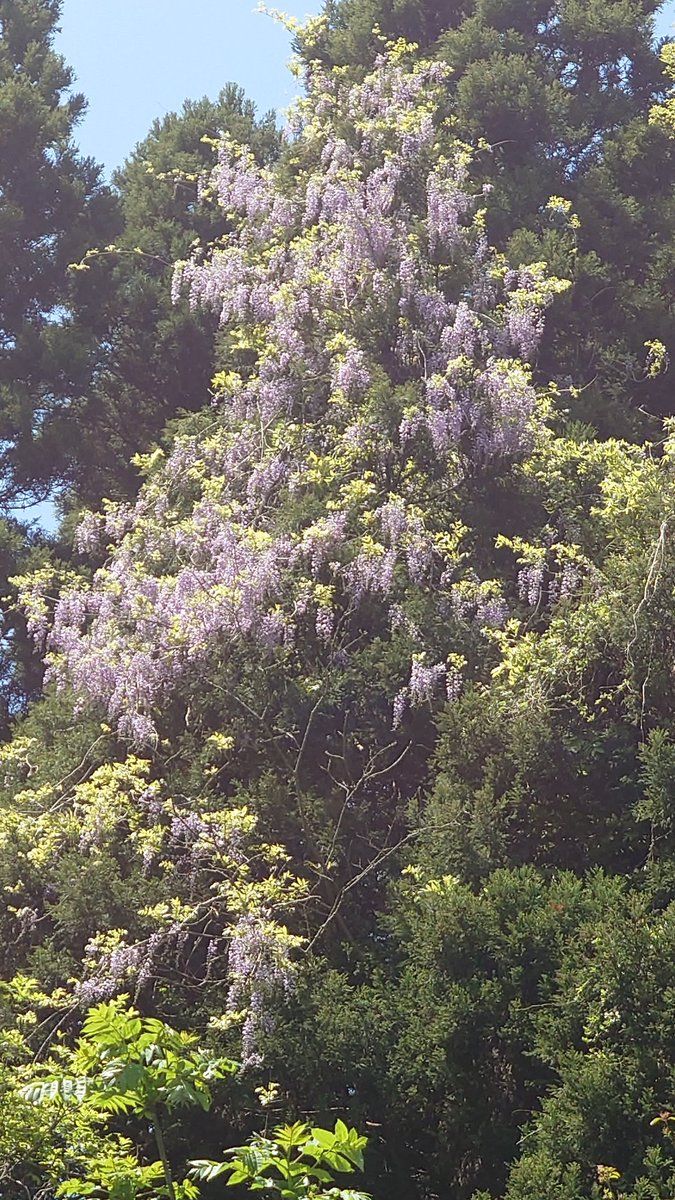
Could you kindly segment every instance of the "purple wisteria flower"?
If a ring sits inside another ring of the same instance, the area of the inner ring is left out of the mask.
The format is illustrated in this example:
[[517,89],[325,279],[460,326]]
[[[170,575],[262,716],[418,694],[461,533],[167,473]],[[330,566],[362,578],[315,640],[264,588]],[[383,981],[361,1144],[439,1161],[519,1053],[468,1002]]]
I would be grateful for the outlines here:
[[412,704],[420,704],[424,702],[433,700],[440,684],[446,678],[447,668],[445,664],[439,663],[432,666],[425,665],[421,659],[417,658],[413,660],[408,688]]
[[542,596],[544,583],[545,567],[543,562],[537,562],[522,568],[518,575],[518,593],[521,600],[534,609],[539,606]]
[[322,643],[327,644],[329,643],[333,634],[335,619],[335,615],[332,609],[325,606],[319,606],[316,613],[315,622],[315,627],[317,636]]
[[359,553],[346,570],[346,575],[350,592],[356,599],[361,599],[368,594],[380,594],[385,596],[390,594],[393,583],[393,576],[397,558],[395,550],[389,550],[380,554],[365,552]]
[[440,172],[431,173],[427,181],[427,196],[429,238],[432,250],[449,253],[463,242],[463,225],[471,206],[471,201],[466,191],[466,171],[456,165],[445,178]]
[[366,365],[363,351],[351,348],[333,370],[333,384],[348,394],[362,393],[367,387],[370,381],[370,373]]
[[277,991],[289,993],[294,983],[294,972],[288,944],[283,938],[283,931],[271,924],[269,914],[263,912],[259,914],[247,913],[239,918],[232,932],[228,956],[228,1007],[232,1012],[242,1011],[246,1013],[242,1033],[242,1069],[252,1069],[262,1064],[260,1041],[263,1034],[271,1031],[273,1024],[269,1003]]

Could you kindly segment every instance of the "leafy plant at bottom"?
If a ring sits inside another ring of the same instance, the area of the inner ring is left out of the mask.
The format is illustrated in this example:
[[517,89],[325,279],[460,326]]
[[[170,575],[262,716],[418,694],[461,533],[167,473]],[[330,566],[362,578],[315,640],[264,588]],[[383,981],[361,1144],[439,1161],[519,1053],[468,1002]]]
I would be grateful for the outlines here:
[[245,1185],[251,1191],[265,1191],[286,1200],[367,1200],[367,1194],[335,1186],[334,1173],[348,1173],[363,1169],[363,1151],[368,1139],[338,1119],[333,1131],[297,1122],[292,1125],[280,1125],[273,1130],[272,1137],[255,1135],[247,1145],[233,1148],[225,1152],[231,1160],[221,1162],[202,1160],[193,1162],[191,1175],[208,1183],[224,1174],[229,1174],[228,1186]]
[[86,1179],[70,1179],[60,1184],[56,1195],[72,1197],[104,1196],[109,1200],[135,1200],[165,1197],[169,1200],[195,1200],[199,1193],[190,1179],[178,1184],[173,1178],[165,1137],[166,1117],[177,1109],[196,1106],[207,1112],[212,1102],[211,1084],[238,1069],[236,1062],[211,1056],[198,1047],[195,1034],[176,1030],[160,1020],[142,1017],[135,1009],[127,1007],[125,998],[118,998],[90,1010],[70,1062],[72,1073],[55,1072],[22,1088],[22,1095],[36,1104],[52,1101],[88,1103],[95,1111],[113,1116],[128,1114],[145,1119],[156,1143],[159,1161],[141,1165],[132,1142],[111,1135],[105,1142],[101,1154],[91,1161]]

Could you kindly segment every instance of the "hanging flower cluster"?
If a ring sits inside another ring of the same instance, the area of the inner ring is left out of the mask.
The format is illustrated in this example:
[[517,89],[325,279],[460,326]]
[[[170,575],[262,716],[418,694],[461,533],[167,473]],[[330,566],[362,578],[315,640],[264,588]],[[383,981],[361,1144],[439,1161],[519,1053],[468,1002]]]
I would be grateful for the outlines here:
[[[397,47],[358,85],[315,68],[296,116],[297,133],[279,169],[260,169],[247,149],[223,140],[211,178],[203,185],[229,215],[231,234],[176,266],[173,293],[219,313],[230,368],[215,377],[216,407],[202,433],[178,438],[168,459],[154,454],[135,509],[84,518],[80,548],[90,554],[107,543],[108,559],[91,581],[68,586],[57,601],[47,640],[51,676],[105,707],[121,733],[139,744],[155,736],[157,710],[183,677],[196,674],[215,651],[233,641],[292,652],[301,639],[340,664],[355,631],[387,628],[412,593],[425,595],[431,614],[407,663],[406,703],[417,704],[459,687],[448,618],[461,557],[452,528],[461,519],[453,495],[462,481],[530,450],[540,416],[528,364],[536,350],[545,308],[562,285],[536,264],[514,273],[487,245],[479,194],[470,181],[470,152],[453,141],[446,115],[446,67],[437,63],[408,64],[404,47]],[[39,578],[23,586],[36,634],[45,633],[47,611]],[[504,601],[493,593],[482,624],[494,625],[506,617]]]

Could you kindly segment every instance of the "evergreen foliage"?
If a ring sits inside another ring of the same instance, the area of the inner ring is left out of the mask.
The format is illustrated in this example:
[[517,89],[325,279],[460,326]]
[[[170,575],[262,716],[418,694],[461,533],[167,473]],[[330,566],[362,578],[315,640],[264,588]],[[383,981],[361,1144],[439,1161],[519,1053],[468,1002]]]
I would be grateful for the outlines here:
[[22,521],[24,507],[46,496],[61,479],[59,464],[63,456],[61,421],[88,378],[88,339],[74,322],[68,264],[116,233],[120,226],[114,197],[102,183],[98,166],[78,155],[73,136],[84,107],[84,97],[70,93],[72,74],[51,46],[61,7],[55,0],[10,0],[0,5],[0,311],[0,596],[2,600],[2,627],[0,631],[0,725],[5,733],[9,722],[39,690],[42,671],[34,657],[21,615],[12,607],[10,578],[29,562],[43,556],[40,536]]
[[114,198],[102,184],[97,164],[78,155],[73,139],[75,126],[84,109],[84,97],[68,94],[73,75],[51,47],[60,7],[57,0],[8,0],[0,5],[0,240],[3,268],[0,290],[0,424],[2,484],[0,494],[3,510],[55,482],[54,460],[58,461],[58,418],[87,379],[87,344],[73,322],[67,266],[91,248],[111,239],[118,227]]

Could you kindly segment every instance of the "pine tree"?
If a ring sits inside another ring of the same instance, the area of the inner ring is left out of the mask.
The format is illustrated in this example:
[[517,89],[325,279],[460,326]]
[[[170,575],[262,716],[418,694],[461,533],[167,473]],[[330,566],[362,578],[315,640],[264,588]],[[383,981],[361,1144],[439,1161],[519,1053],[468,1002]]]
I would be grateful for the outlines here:
[[69,95],[73,75],[52,47],[60,10],[59,0],[2,0],[0,7],[0,259],[3,268],[0,283],[0,501],[5,507],[48,490],[54,479],[52,418],[69,405],[86,378],[87,348],[71,320],[68,264],[80,258],[87,248],[109,240],[116,230],[115,200],[101,181],[100,170],[92,160],[80,157],[72,137],[85,105],[82,95]]
[[40,537],[22,525],[22,506],[45,496],[62,481],[61,454],[56,441],[59,416],[72,407],[75,396],[85,387],[89,371],[89,339],[73,324],[68,266],[91,246],[110,240],[119,227],[116,200],[102,182],[97,164],[78,155],[73,136],[85,104],[82,96],[70,93],[73,75],[52,47],[60,10],[58,0],[0,0],[0,594],[3,606],[0,630],[0,731],[38,689],[42,672],[26,638],[23,620],[7,600],[11,578],[38,548]]

